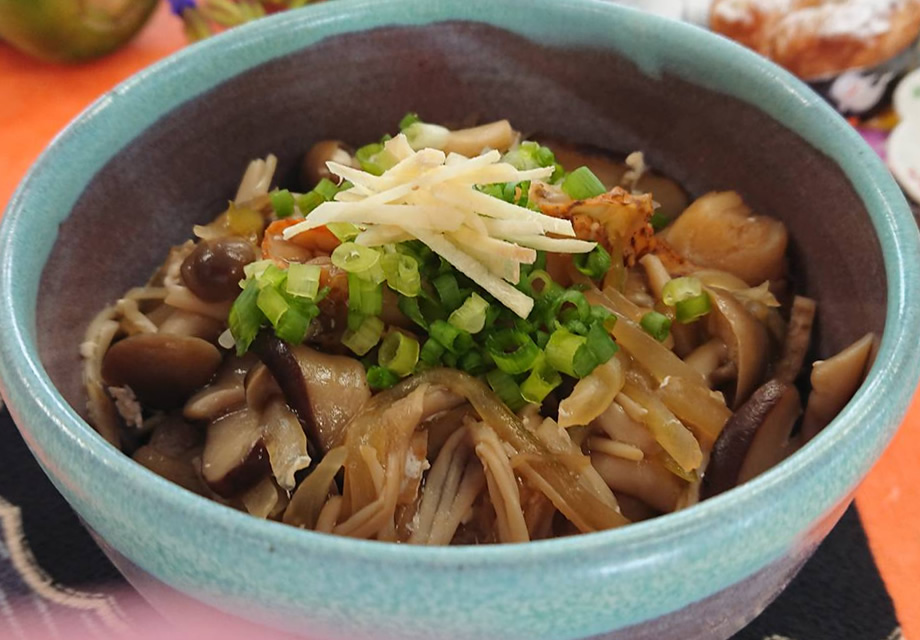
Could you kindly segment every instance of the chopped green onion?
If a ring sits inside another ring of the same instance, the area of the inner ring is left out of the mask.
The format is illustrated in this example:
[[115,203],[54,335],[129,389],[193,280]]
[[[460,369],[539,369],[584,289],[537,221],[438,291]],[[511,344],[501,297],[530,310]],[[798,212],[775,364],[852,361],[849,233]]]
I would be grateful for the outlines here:
[[677,320],[683,324],[691,323],[708,314],[711,310],[711,303],[708,293],[704,292],[699,295],[679,301],[675,306],[675,315]]
[[314,191],[310,191],[298,197],[296,203],[298,208],[303,215],[307,215],[320,205],[327,201],[322,196]]
[[456,355],[462,354],[469,350],[473,345],[473,340],[471,335],[467,332],[457,328],[447,322],[440,320],[436,320],[430,324],[429,335],[440,343],[448,351]]
[[661,231],[672,221],[667,215],[660,211],[656,211],[650,216],[649,222],[655,232]]
[[555,157],[552,151],[548,148],[532,141],[524,141],[517,148],[506,153],[502,158],[502,162],[510,164],[519,170],[528,170],[543,167],[556,166]]
[[393,331],[386,336],[381,344],[378,356],[379,364],[401,377],[408,375],[413,371],[419,359],[420,350],[418,341],[399,331]]
[[276,215],[279,219],[291,216],[294,212],[295,201],[293,195],[287,190],[275,190],[269,194],[271,203]]
[[314,314],[304,314],[300,309],[290,306],[287,311],[283,314],[278,323],[274,326],[277,337],[290,344],[299,344],[303,342],[305,338],[311,322],[318,313],[318,308]]
[[366,280],[354,273],[348,273],[348,290],[349,296],[348,307],[350,311],[354,311],[365,316],[379,316],[382,312],[382,287],[378,284],[372,281]]
[[545,300],[553,301],[564,291],[561,286],[554,282],[549,274],[545,271],[541,269],[534,269],[522,278],[518,288],[536,301]]
[[355,331],[347,330],[340,341],[353,352],[357,355],[362,356],[371,350],[380,340],[384,327],[383,321],[376,317],[365,317],[359,328]]
[[414,124],[422,121],[418,114],[413,112],[409,112],[401,119],[398,126],[401,132]]
[[656,311],[652,311],[647,313],[641,318],[640,323],[641,328],[659,342],[663,342],[668,337],[671,325],[671,320],[667,316]]
[[527,403],[522,396],[520,388],[510,375],[498,369],[494,369],[486,375],[486,380],[489,385],[502,402],[511,410],[516,412],[523,408]]
[[[258,279],[263,274],[266,269],[274,264],[273,260],[268,259],[266,260],[261,260],[250,263],[244,266],[244,275],[249,279],[253,278]],[[241,287],[245,286],[245,281],[240,283]]]
[[369,367],[367,371],[367,377],[368,385],[374,390],[383,390],[388,389],[395,385],[399,381],[400,377],[395,373],[384,367],[374,365]]
[[268,266],[257,278],[257,282],[260,289],[279,287],[287,277],[287,272],[273,263]]
[[591,372],[598,365],[598,359],[587,346],[587,341],[585,337],[576,335],[563,328],[558,328],[550,337],[545,350],[546,360],[549,365],[558,371],[574,377],[581,378]]
[[445,273],[435,278],[432,282],[438,294],[439,299],[442,305],[449,311],[453,311],[463,304],[465,296],[459,287],[456,276],[452,273]]
[[540,404],[542,403],[548,394],[562,382],[561,376],[553,367],[549,365],[547,360],[542,354],[538,359],[529,376],[520,386],[521,394],[525,401]]
[[420,361],[430,366],[435,366],[440,363],[441,359],[445,352],[444,346],[434,338],[429,337],[421,348],[419,356]]
[[[564,291],[554,302],[552,308],[552,315],[561,325],[576,320],[584,323],[589,320],[591,313],[591,306],[582,292],[573,289],[569,289]],[[587,331],[585,326],[583,331]]]
[[380,262],[381,255],[378,250],[351,242],[344,242],[335,248],[331,256],[331,260],[333,265],[349,273],[362,273],[367,272]]
[[584,322],[576,318],[561,322],[561,326],[576,335],[586,336],[590,327]]
[[360,148],[356,151],[355,158],[357,159],[362,170],[376,176],[380,176],[388,169],[396,164],[396,160],[392,155],[385,151],[383,143],[373,143]]
[[347,329],[353,331],[357,331],[362,324],[366,316],[362,314],[355,311],[348,311],[347,316]]
[[462,305],[450,314],[448,321],[450,324],[471,334],[476,334],[484,328],[486,319],[486,314],[490,304],[474,292],[466,300]]
[[335,196],[339,191],[339,187],[333,182],[327,178],[322,178],[314,188],[313,191],[324,198],[324,200],[329,201],[333,200]]
[[419,299],[416,297],[410,297],[400,296],[398,300],[398,307],[401,312],[416,324],[424,329],[428,329],[429,323],[424,317],[419,306]]
[[296,296],[303,297],[313,300],[317,297],[319,291],[319,287],[322,270],[320,266],[316,265],[310,265],[299,263],[290,263],[288,269],[288,274],[286,287],[286,291],[291,294]]
[[458,363],[458,356],[453,353],[449,352],[445,352],[442,357],[443,365],[450,368],[456,368]]
[[526,372],[532,367],[540,354],[539,348],[526,333],[510,329],[505,329],[491,333],[487,338],[485,344],[497,367],[506,373],[514,375]]
[[578,200],[584,200],[604,194],[607,190],[603,184],[587,166],[581,166],[564,177],[562,184],[562,190],[573,199]]
[[579,272],[594,280],[598,280],[604,276],[610,268],[612,264],[610,254],[598,243],[595,248],[590,252],[586,254],[574,254],[573,259],[574,265]]
[[352,240],[359,235],[360,229],[352,223],[332,222],[325,225],[330,232],[341,242],[346,242]]
[[264,287],[259,292],[257,302],[258,307],[273,326],[277,326],[281,318],[289,309],[289,305],[281,294],[274,287]]
[[537,345],[540,349],[545,349],[550,337],[550,335],[547,331],[539,330],[535,332],[535,341]]
[[673,279],[666,283],[662,289],[662,301],[668,306],[675,306],[678,302],[699,296],[702,292],[702,283],[697,277],[679,277]]
[[421,288],[421,280],[418,268],[418,262],[410,256],[398,253],[387,253],[381,257],[381,264],[388,286],[404,296],[413,297],[418,295]]
[[254,280],[249,280],[241,293],[234,302],[229,313],[228,322],[230,330],[235,342],[238,355],[243,355],[249,348],[256,336],[262,324],[264,317],[258,306],[257,301],[259,294],[258,283]]
[[599,364],[606,363],[620,349],[608,331],[604,326],[602,322],[595,322],[590,328],[586,336],[586,346],[592,353]]
[[459,357],[458,364],[459,368],[473,376],[477,376],[486,372],[489,368],[489,364],[481,351],[471,350]]

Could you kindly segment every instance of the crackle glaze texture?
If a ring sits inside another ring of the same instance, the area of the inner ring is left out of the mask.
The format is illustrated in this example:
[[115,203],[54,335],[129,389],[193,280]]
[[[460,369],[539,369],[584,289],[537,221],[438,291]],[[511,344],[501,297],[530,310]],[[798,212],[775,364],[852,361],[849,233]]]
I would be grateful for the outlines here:
[[[77,120],[41,158],[14,198],[0,229],[0,379],[15,420],[46,472],[137,586],[165,585],[222,610],[318,638],[422,639],[726,638],[760,611],[778,593],[837,520],[853,489],[882,451],[902,418],[918,376],[918,241],[916,228],[902,196],[878,160],[839,117],[792,77],[729,42],[699,30],[591,0],[392,0],[385,2],[341,0],[266,19],[189,48],[113,90]],[[222,207],[249,159],[276,152],[283,181],[313,140],[332,137],[359,144],[391,130],[407,110],[418,110],[427,120],[452,123],[507,117],[520,129],[625,152],[642,148],[652,164],[699,194],[711,189],[738,189],[756,210],[779,217],[790,227],[796,288],[820,301],[815,357],[826,356],[871,329],[885,333],[870,379],[838,419],[802,452],[750,484],[683,512],[615,531],[523,545],[485,548],[421,549],[329,537],[257,520],[199,498],[152,475],[107,445],[84,422],[77,347],[91,314],[152,272],[167,250]]]

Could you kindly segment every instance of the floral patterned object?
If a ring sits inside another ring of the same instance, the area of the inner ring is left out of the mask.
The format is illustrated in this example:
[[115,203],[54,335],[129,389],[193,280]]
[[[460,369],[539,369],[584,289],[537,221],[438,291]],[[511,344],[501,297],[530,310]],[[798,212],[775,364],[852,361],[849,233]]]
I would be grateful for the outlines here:
[[269,14],[306,5],[314,0],[168,0],[174,14],[182,18],[187,37],[191,41],[201,40],[220,31],[254,20]]

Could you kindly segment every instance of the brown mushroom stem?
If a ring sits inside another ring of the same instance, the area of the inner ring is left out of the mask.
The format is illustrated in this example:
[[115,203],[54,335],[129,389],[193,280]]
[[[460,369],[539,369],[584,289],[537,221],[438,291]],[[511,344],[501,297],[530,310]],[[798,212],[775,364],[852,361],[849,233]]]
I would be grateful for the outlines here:
[[776,366],[774,377],[783,382],[792,383],[802,370],[806,354],[809,348],[816,309],[815,300],[797,295],[793,302],[781,357]]

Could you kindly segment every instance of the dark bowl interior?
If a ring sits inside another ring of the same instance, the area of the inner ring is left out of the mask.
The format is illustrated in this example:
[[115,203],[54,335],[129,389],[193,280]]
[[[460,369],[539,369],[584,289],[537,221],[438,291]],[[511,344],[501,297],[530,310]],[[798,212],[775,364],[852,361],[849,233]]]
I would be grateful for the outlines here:
[[245,72],[177,108],[127,144],[93,179],[66,220],[45,269],[38,298],[37,329],[41,358],[54,383],[76,410],[84,414],[78,348],[91,316],[131,287],[143,283],[164,258],[169,247],[190,237],[192,224],[206,222],[227,205],[249,160],[273,152],[280,158],[279,179],[290,178],[305,150],[318,139],[337,138],[359,145],[392,131],[403,114],[412,109],[431,122],[462,123],[508,118],[516,128],[620,152],[642,149],[652,166],[679,181],[695,196],[714,189],[737,189],[756,211],[780,218],[790,227],[796,290],[819,300],[815,356],[827,356],[870,330],[880,332],[884,325],[886,289],[881,249],[862,202],[840,169],[827,157],[753,106],[668,76],[655,78],[644,75],[633,63],[609,52],[588,48],[560,52],[483,24],[453,22],[424,27],[391,27],[336,37]]

